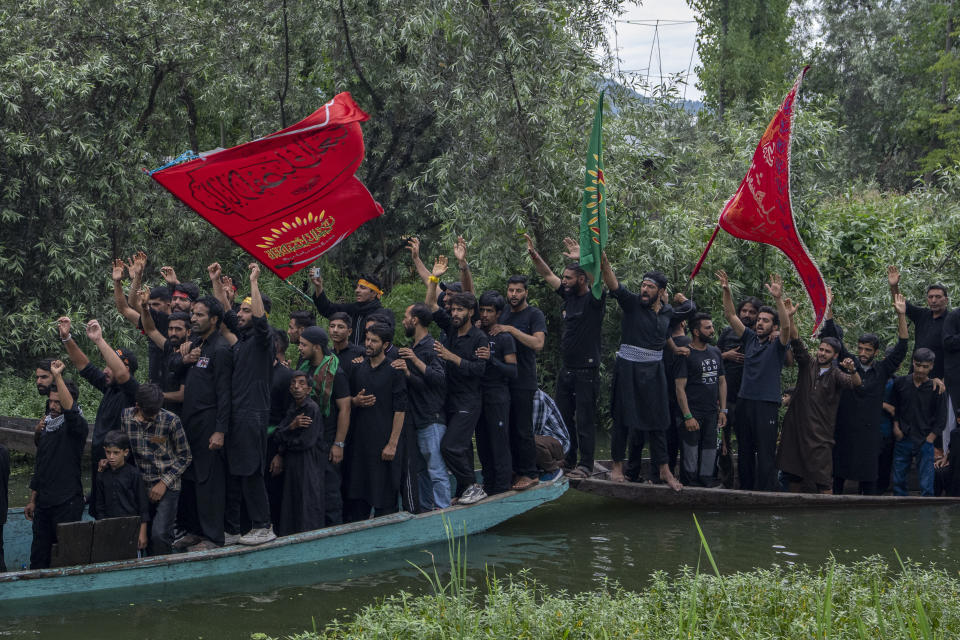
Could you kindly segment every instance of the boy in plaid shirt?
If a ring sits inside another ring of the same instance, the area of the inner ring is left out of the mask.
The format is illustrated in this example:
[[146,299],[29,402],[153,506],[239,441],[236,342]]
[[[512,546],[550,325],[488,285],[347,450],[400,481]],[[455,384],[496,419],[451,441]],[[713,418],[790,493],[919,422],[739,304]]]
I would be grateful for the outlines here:
[[170,554],[181,485],[181,476],[192,460],[190,448],[179,417],[172,412],[162,409],[163,395],[161,387],[155,384],[144,384],[137,389],[135,406],[124,410],[121,417],[121,430],[129,436],[134,460],[142,475],[151,505],[151,530],[148,550],[150,555]]

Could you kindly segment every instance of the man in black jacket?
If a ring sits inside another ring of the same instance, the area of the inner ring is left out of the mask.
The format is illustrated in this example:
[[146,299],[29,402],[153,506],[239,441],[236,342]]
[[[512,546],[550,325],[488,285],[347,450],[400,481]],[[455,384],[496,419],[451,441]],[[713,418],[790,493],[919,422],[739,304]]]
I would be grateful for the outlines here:
[[52,363],[53,382],[49,388],[48,412],[38,429],[36,441],[37,450],[33,475],[30,482],[31,496],[24,510],[25,517],[33,522],[33,539],[31,548],[30,569],[41,569],[50,567],[52,545],[56,542],[56,529],[58,524],[79,521],[84,513],[81,477],[81,460],[89,428],[77,403],[78,393],[76,385],[63,379],[64,363],[58,360]]
[[314,288],[313,299],[316,307],[320,315],[329,318],[336,312],[345,312],[351,316],[353,332],[350,341],[354,344],[363,346],[365,342],[367,316],[379,311],[387,314],[391,320],[390,325],[395,327],[395,320],[392,310],[384,308],[380,300],[383,294],[382,283],[375,276],[365,275],[359,279],[355,288],[355,294],[356,302],[341,304],[331,302],[324,291],[323,277],[319,276],[310,278]]

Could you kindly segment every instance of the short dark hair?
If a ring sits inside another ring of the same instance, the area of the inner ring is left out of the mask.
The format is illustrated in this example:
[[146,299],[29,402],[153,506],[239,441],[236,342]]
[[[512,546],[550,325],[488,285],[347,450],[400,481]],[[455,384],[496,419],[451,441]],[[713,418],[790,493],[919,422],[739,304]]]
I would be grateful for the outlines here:
[[[64,386],[67,393],[69,393],[74,402],[79,402],[79,388],[73,380],[64,380]],[[57,384],[54,381],[49,387],[49,392],[55,392],[59,391]]]
[[502,311],[506,304],[506,301],[500,293],[494,290],[487,290],[479,297],[479,307],[493,307],[498,312]]
[[274,349],[274,353],[285,353],[289,346],[289,339],[286,332],[275,329],[273,329],[272,333]]
[[191,323],[190,322],[190,315],[185,312],[178,312],[180,311],[171,313],[168,317],[168,323],[174,321],[183,321],[188,329]]
[[314,313],[308,310],[295,310],[290,312],[289,318],[294,321],[295,325],[301,328],[306,328],[312,326],[316,326],[316,319]]
[[269,314],[271,310],[272,306],[272,301],[270,297],[266,294],[261,292],[261,298],[265,313]]
[[749,304],[753,306],[759,311],[764,305],[760,299],[754,296],[747,296],[740,301],[736,308],[737,316],[741,311],[745,305]]
[[151,418],[157,415],[162,407],[163,403],[163,392],[161,387],[154,383],[140,384],[135,394],[135,401],[141,412],[145,417]]
[[376,335],[383,343],[392,342],[393,338],[393,329],[387,324],[377,322],[366,329],[366,333]]
[[378,310],[373,312],[366,316],[365,321],[365,325],[371,322],[380,323],[393,327],[394,323],[393,319],[389,314],[382,310]]
[[411,316],[416,319],[421,326],[425,327],[429,327],[433,319],[433,315],[428,306],[423,303],[415,303],[410,309]]
[[313,387],[313,381],[311,377],[305,371],[299,370],[294,370],[290,377],[290,381],[300,377],[306,378],[311,388]]
[[563,269],[575,272],[577,276],[581,276],[588,277],[587,273],[579,263],[574,262],[574,263],[567,264]]
[[353,324],[352,317],[345,312],[335,312],[329,316],[329,321],[339,320],[344,322],[348,328],[352,328]]
[[195,301],[198,304],[202,304],[207,308],[209,316],[217,319],[218,326],[222,322],[224,315],[224,309],[222,303],[216,298],[212,296],[204,296]]
[[876,334],[870,333],[865,333],[857,339],[858,344],[868,344],[875,350],[879,350],[881,342],[879,338]]
[[830,336],[826,337],[822,337],[820,340],[821,344],[826,344],[831,347],[835,354],[840,354],[842,347],[841,343],[837,338]]
[[941,283],[937,282],[932,284],[927,287],[926,292],[928,295],[931,290],[939,290],[943,292],[944,297],[949,297],[947,289],[945,285]]
[[51,367],[55,359],[49,358],[41,359],[37,364],[36,368],[53,373]]
[[507,285],[514,284],[522,284],[526,290],[528,287],[528,276],[516,274],[509,277],[507,281]]
[[450,301],[451,306],[458,306],[471,311],[474,311],[476,307],[476,299],[473,293],[467,292],[459,292],[451,296]]
[[104,448],[113,447],[123,450],[130,450],[130,441],[128,435],[122,431],[118,430],[111,430],[106,433],[104,439]]
[[695,330],[701,331],[700,330],[701,325],[704,321],[708,320],[712,321],[710,314],[704,313],[696,313],[690,321],[689,326],[691,333]]
[[773,324],[779,327],[779,317],[777,311],[773,307],[766,305],[761,305],[758,310],[758,315],[761,313],[765,313],[771,315],[773,318]]
[[921,347],[915,350],[912,358],[914,362],[924,363],[933,362],[935,361],[935,353],[930,349]]
[[192,301],[197,301],[200,297],[200,288],[195,282],[181,282],[174,285],[174,291],[183,293]]
[[362,279],[367,281],[375,286],[379,289],[383,290],[383,285],[381,280],[377,276],[370,274],[361,274],[359,279]]
[[158,286],[150,289],[149,294],[149,300],[158,299],[168,303],[171,299],[171,292],[169,288],[165,286]]

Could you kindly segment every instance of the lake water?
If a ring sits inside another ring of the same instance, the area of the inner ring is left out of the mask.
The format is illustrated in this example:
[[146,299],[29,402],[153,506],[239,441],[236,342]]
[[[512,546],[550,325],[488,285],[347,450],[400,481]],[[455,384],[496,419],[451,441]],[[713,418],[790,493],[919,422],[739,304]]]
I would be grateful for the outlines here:
[[[131,638],[167,640],[194,638],[247,640],[254,631],[278,636],[298,632],[351,613],[401,589],[420,594],[430,588],[411,562],[429,568],[432,553],[446,570],[446,546],[442,544],[264,573],[248,584],[210,582],[172,590],[160,587],[149,600],[100,602],[89,596],[78,609],[76,602],[67,602],[46,614],[0,618],[0,634],[3,638],[90,639]],[[699,542],[691,510],[641,508],[628,503],[594,497],[571,489],[560,500],[536,509],[466,542],[471,579],[482,581],[487,570],[501,577],[524,570],[549,587],[578,591],[593,589],[612,579],[631,589],[643,588],[653,570],[676,571],[681,566],[698,564]],[[820,564],[832,554],[845,563],[880,553],[896,566],[895,549],[904,557],[954,570],[960,569],[960,537],[951,533],[960,530],[960,506],[926,508],[732,511],[696,511],[721,571],[727,572],[794,563]],[[246,593],[217,596],[227,589]]]

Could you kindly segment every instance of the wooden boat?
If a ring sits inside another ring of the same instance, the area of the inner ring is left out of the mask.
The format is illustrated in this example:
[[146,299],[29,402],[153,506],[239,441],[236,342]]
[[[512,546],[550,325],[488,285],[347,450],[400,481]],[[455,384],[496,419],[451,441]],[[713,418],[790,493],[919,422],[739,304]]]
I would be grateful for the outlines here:
[[585,478],[569,478],[570,485],[577,490],[603,497],[619,499],[647,506],[720,509],[803,508],[886,507],[924,507],[960,504],[960,497],[945,497],[897,496],[887,495],[877,496],[853,494],[827,495],[815,493],[794,493],[739,490],[719,488],[685,487],[678,493],[664,484],[653,484],[645,482],[612,482],[606,470],[610,465],[610,461],[599,461],[596,468],[601,470],[593,476]]
[[[563,476],[545,481],[524,492],[509,491],[468,506],[458,506],[416,515],[404,512],[279,538],[257,547],[232,546],[209,550],[155,557],[40,570],[21,570],[0,574],[0,614],[22,614],[24,610],[51,604],[58,607],[72,596],[81,596],[88,603],[102,592],[107,600],[111,594],[128,602],[136,599],[138,590],[162,584],[179,588],[193,582],[219,578],[232,580],[256,590],[258,572],[273,569],[290,569],[291,583],[297,583],[298,568],[320,562],[353,556],[430,544],[445,540],[447,532],[442,520],[447,519],[457,535],[478,533],[561,496],[569,487]],[[28,563],[31,538],[31,523],[24,518],[23,509],[10,509],[4,531],[5,558],[8,568],[21,567]]]

